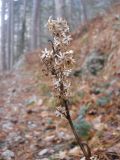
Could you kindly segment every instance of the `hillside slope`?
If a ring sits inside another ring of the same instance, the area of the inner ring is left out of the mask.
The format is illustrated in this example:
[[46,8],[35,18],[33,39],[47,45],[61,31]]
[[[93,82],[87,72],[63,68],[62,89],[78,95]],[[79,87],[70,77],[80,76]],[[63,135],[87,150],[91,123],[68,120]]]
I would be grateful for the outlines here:
[[[72,86],[72,91],[73,95],[70,99],[71,105],[71,111],[73,115],[73,120],[78,120],[79,116],[81,116],[81,109],[86,110],[86,115],[84,115],[84,119],[92,125],[90,132],[89,142],[91,147],[94,152],[101,149],[104,154],[110,152],[120,154],[119,150],[120,144],[120,127],[120,106],[119,108],[120,101],[120,5],[116,5],[103,16],[99,16],[94,19],[88,24],[87,29],[86,26],[81,27],[73,33],[73,40],[70,48],[74,50],[76,63],[73,71],[71,75]],[[41,70],[41,66],[40,59],[37,58],[37,54],[40,54],[40,51],[36,51],[36,54],[31,54],[31,57],[27,55],[27,62],[32,65],[32,69],[35,63],[36,65],[35,71]],[[51,88],[51,84],[48,81],[48,77],[46,82],[46,78],[43,78],[44,84]],[[50,105],[48,102],[46,105],[54,107],[54,100],[49,97],[51,100]],[[80,121],[78,121],[77,124],[79,134],[81,135]],[[37,67],[37,60],[39,64]],[[113,154],[113,160],[115,157]],[[39,74],[41,71],[37,73]]]
[[118,75],[119,75],[120,71],[120,60],[119,62],[120,54],[120,5],[116,5],[104,15],[103,16],[99,16],[92,20],[88,25],[88,31],[85,31],[84,26],[77,30],[73,35],[74,40],[71,47],[75,52],[77,61],[76,65],[79,69],[83,64],[85,59],[87,55],[88,56],[93,52],[98,52],[106,56],[107,60],[105,64],[105,66],[103,70],[103,74],[104,74],[109,77],[109,76]]

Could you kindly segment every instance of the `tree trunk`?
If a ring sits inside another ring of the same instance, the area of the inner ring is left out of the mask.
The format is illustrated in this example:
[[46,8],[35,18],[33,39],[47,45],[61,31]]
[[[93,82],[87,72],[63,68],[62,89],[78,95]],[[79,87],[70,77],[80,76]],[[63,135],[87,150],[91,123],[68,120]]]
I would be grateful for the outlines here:
[[19,48],[20,54],[23,54],[25,50],[25,39],[26,25],[26,8],[27,2],[28,1],[24,0],[23,8],[23,12],[21,13],[23,13],[22,18],[22,24],[20,36],[20,50]]
[[37,43],[38,37],[37,39],[38,35],[39,25],[39,20],[38,22],[39,18],[39,14],[40,0],[33,0],[33,4],[32,19],[32,26],[31,33],[32,31],[31,36],[31,50],[33,50],[37,48]]
[[7,69],[11,69],[13,64],[13,60],[14,50],[14,30],[13,15],[13,0],[8,0],[8,13],[7,28]]
[[0,65],[1,70],[5,70],[7,66],[6,65],[6,49],[5,51],[6,45],[5,47],[6,42],[5,38],[6,36],[5,27],[6,29],[5,20],[5,12],[6,0],[2,0],[2,10],[1,14],[2,12],[1,17],[1,51],[0,58],[1,62],[0,63],[1,67]]
[[72,7],[71,0],[66,0],[66,16],[67,20],[70,25],[71,27],[72,25]]
[[42,11],[42,7],[41,2],[43,1],[40,1],[39,4],[38,16],[37,25],[37,48],[40,48],[41,46],[41,31],[42,33],[41,29],[42,17],[41,15],[42,15],[41,9]]
[[55,0],[55,7],[56,13],[56,17],[63,17],[63,19],[65,15],[64,11],[65,13],[64,9],[65,5],[65,0]]
[[85,0],[81,0],[81,4],[82,16],[81,14],[82,18],[82,22],[84,25],[85,23],[87,27],[88,21],[87,10],[86,5],[87,5]]

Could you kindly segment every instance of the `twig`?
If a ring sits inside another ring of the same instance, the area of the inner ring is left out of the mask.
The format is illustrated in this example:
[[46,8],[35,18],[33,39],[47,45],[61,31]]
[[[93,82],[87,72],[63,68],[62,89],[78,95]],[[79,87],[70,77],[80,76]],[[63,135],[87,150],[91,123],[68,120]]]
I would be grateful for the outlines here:
[[51,43],[52,51],[53,49],[53,54],[55,54],[55,50],[54,45],[52,41],[53,40],[48,40],[49,43]]

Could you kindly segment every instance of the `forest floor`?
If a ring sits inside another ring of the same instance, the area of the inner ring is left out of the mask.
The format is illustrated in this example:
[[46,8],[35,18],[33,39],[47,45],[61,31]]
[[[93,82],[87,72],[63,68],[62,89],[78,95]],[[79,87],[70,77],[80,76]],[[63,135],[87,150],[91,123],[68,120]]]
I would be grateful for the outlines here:
[[[77,30],[73,35],[74,40],[71,45],[71,49],[74,49],[75,53],[76,64],[71,80],[74,82],[72,90],[73,94],[70,101],[71,116],[74,121],[78,133],[84,140],[89,142],[93,154],[99,154],[100,158],[104,160],[120,160],[120,85],[120,29],[120,6],[116,6],[112,11],[101,17],[98,17],[89,23],[89,30],[83,30],[84,27]],[[0,76],[0,151],[0,160],[79,160],[82,154],[77,145],[67,122],[64,118],[58,118],[55,114],[55,100],[52,96],[50,91],[51,89],[51,84],[48,78],[43,76],[41,63],[38,57],[39,50],[34,53],[28,54],[23,63],[11,72]],[[91,74],[85,70],[85,73],[81,73],[80,68],[84,67],[83,62],[93,50],[102,53],[107,59],[103,68],[96,76]]]

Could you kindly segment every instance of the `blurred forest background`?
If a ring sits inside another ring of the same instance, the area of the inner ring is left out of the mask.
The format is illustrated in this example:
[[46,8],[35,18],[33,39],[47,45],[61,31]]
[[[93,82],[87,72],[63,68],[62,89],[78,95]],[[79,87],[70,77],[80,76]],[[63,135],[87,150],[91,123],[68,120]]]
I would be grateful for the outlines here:
[[11,69],[13,65],[17,62],[19,58],[23,53],[30,52],[47,44],[47,40],[49,39],[48,35],[49,35],[45,26],[46,23],[50,15],[54,18],[58,17],[62,17],[66,19],[70,25],[71,31],[73,31],[81,25],[100,14],[104,14],[106,8],[110,8],[113,2],[117,2],[119,0],[0,0],[0,21],[1,19],[0,26],[0,49],[1,47],[0,54],[0,70],[6,70]]
[[70,113],[73,123],[78,135],[83,141],[87,141],[94,155],[100,155],[100,160],[120,160],[120,0],[0,0],[0,160],[79,160],[83,155],[76,143],[68,124],[64,118],[56,117],[55,113],[57,104],[57,99],[52,95],[53,87],[50,77],[43,73],[44,67],[40,58],[43,48],[51,48],[47,41],[52,38],[47,30],[46,23],[51,15],[53,18],[62,17],[67,20],[70,27],[71,35],[73,39],[68,47],[68,50],[73,50],[75,62],[73,69],[68,77],[71,83],[69,102]]

